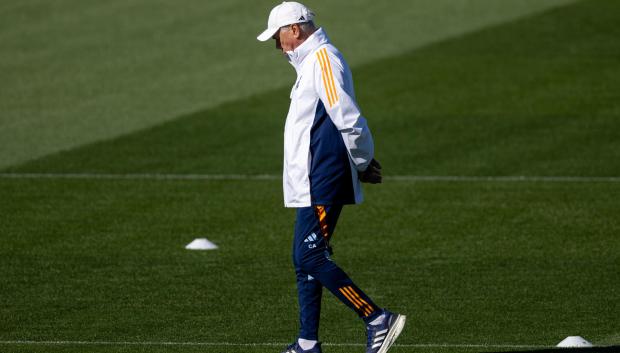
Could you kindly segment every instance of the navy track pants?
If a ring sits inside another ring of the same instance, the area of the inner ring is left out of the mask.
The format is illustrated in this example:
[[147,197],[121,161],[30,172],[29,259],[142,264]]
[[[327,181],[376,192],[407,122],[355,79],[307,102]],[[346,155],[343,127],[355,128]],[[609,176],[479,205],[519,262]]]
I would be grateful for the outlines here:
[[300,312],[300,338],[311,340],[318,340],[318,333],[322,292],[324,286],[341,301],[357,313],[364,321],[369,322],[383,313],[362,290],[358,288],[344,271],[331,260],[332,250],[329,243],[342,209],[342,205],[329,205],[298,208],[296,218],[293,247],[293,261],[296,273]]

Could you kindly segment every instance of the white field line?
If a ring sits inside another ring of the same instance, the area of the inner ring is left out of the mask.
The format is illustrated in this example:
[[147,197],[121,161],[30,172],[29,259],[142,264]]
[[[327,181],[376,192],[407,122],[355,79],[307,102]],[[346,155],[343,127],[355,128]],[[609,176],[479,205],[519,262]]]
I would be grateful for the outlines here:
[[93,179],[116,180],[280,180],[281,176],[265,174],[176,174],[138,173],[122,174],[100,173],[0,173],[0,178],[11,179]]
[[[259,180],[272,181],[281,180],[281,175],[265,174],[165,174],[149,173],[141,174],[137,173],[123,174],[99,173],[0,173],[0,178],[7,179],[75,179],[98,180]],[[620,183],[620,177],[590,177],[568,176],[434,176],[412,175],[396,175],[394,176],[385,176],[383,180],[390,181],[413,182],[562,182],[593,183],[597,182],[604,183]]]
[[[182,342],[160,341],[65,341],[67,340],[51,341],[19,340],[9,340],[7,341],[0,341],[1,345],[99,345],[154,346],[228,346],[249,347],[270,346],[268,347],[286,346],[286,343],[270,343],[266,342],[250,343],[220,342]],[[525,349],[550,348],[554,346],[536,345],[508,344],[481,344],[437,343],[423,343],[421,344],[395,344],[396,347],[415,348],[438,348],[442,347],[449,348],[520,348]],[[323,346],[330,346],[353,347],[365,346],[365,344],[359,343],[324,343]]]

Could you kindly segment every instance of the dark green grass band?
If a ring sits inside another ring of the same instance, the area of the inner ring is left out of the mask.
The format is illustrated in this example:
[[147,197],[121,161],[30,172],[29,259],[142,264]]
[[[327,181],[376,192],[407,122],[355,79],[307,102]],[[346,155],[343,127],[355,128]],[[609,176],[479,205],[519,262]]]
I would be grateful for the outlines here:
[[[293,213],[282,209],[279,181],[146,181],[30,180],[2,179],[0,189],[9,202],[0,203],[0,222],[3,226],[0,270],[4,274],[2,290],[3,340],[56,340],[60,338],[93,341],[144,341],[279,342],[293,334],[296,328],[294,277],[289,252]],[[604,183],[480,183],[468,184],[436,182],[404,187],[399,183],[366,189],[369,203],[345,209],[334,239],[335,258],[377,301],[409,315],[409,323],[399,343],[440,342],[489,343],[514,342],[553,344],[575,331],[597,343],[606,343],[614,333],[609,325],[617,316],[617,290],[620,247],[614,234],[619,234],[620,187]],[[363,326],[329,295],[325,299],[322,341],[330,342],[363,342]],[[189,252],[182,247],[193,239],[204,235],[221,247],[217,252]],[[264,318],[275,316],[278,320],[264,326]]]
[[[219,180],[262,180],[266,181],[281,180],[281,175],[259,174],[252,175],[236,174],[103,174],[81,173],[0,173],[0,178],[9,179],[70,179],[103,180]],[[424,181],[431,182],[443,181],[448,182],[570,182],[585,183],[600,182],[615,183],[620,182],[620,177],[582,177],[560,176],[444,176],[422,175],[396,175],[392,176],[384,176],[384,180],[389,181],[414,182],[420,182]]]

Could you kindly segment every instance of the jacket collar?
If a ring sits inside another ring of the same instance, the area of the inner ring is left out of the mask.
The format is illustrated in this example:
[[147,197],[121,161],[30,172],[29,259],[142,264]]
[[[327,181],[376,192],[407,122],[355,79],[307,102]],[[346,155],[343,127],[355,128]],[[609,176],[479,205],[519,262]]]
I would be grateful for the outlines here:
[[294,50],[286,53],[288,58],[289,62],[293,65],[298,73],[305,58],[319,47],[322,45],[329,43],[329,39],[327,35],[323,29],[319,28],[311,35],[300,45]]

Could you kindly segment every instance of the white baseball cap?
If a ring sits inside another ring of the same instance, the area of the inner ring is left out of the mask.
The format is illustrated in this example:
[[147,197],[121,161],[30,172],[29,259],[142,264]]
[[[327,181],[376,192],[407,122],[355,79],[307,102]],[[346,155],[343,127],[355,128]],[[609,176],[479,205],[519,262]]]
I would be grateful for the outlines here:
[[307,22],[313,20],[315,14],[307,7],[300,3],[291,1],[291,2],[284,1],[282,4],[278,5],[272,9],[269,16],[267,29],[260,34],[257,38],[260,41],[266,41],[272,38],[273,36],[281,27],[297,23]]

